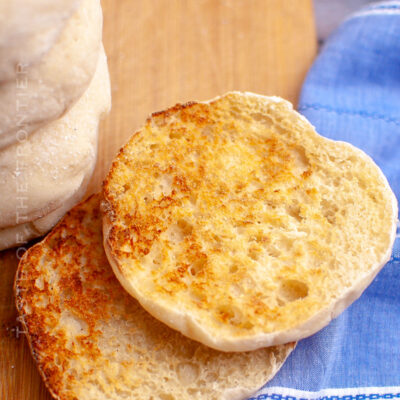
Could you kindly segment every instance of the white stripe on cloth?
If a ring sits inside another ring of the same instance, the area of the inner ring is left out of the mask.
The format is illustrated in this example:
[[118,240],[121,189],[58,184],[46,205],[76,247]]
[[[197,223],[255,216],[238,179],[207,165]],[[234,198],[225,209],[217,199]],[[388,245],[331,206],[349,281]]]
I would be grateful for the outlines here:
[[345,21],[346,22],[355,18],[357,18],[365,16],[378,15],[393,15],[400,14],[400,2],[396,2],[396,7],[394,8],[377,8],[368,10],[364,10],[353,14],[348,17]]
[[325,389],[315,392],[279,387],[274,387],[262,389],[255,395],[248,400],[367,400],[390,399],[400,399],[400,386],[396,386],[394,387],[371,387],[351,388],[329,389]]

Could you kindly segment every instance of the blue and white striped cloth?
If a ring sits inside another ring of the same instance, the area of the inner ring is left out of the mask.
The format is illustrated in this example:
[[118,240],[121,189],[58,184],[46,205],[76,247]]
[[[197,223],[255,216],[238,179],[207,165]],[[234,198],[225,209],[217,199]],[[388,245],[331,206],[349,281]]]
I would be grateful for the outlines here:
[[[333,139],[348,141],[367,152],[382,169],[398,199],[400,198],[400,1],[386,1],[368,6],[342,23],[338,30],[329,38],[308,74],[301,95],[299,111],[308,118],[320,134]],[[275,378],[251,399],[289,400],[306,399],[343,400],[400,399],[400,236],[399,229],[391,261],[385,266],[371,285],[357,301],[327,327],[313,336],[301,341]]]

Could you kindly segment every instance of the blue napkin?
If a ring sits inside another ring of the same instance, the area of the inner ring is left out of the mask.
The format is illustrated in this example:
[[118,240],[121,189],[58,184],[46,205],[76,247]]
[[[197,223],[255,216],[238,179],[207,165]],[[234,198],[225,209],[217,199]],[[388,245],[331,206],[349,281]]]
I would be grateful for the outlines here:
[[[320,134],[330,138],[350,142],[368,153],[382,169],[398,199],[400,198],[400,1],[388,1],[374,4],[362,10],[345,21],[327,42],[310,70],[303,87],[298,110],[308,118]],[[371,285],[357,301],[323,330],[309,338],[302,340],[275,378],[256,395],[252,399],[292,400],[301,399],[351,400],[400,398],[400,236],[399,229],[391,261],[385,266]]]

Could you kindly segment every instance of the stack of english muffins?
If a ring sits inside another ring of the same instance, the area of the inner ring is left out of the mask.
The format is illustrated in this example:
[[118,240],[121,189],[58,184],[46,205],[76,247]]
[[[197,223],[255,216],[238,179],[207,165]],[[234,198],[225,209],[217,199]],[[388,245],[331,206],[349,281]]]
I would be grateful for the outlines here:
[[389,258],[394,240],[397,215],[396,200],[382,172],[366,154],[347,143],[331,141],[318,135],[312,126],[283,99],[239,92],[231,92],[210,101],[178,104],[164,111],[154,113],[119,151],[104,181],[103,189],[69,211],[43,241],[30,248],[21,259],[15,281],[16,304],[34,358],[45,383],[55,399],[64,400],[185,400],[244,400],[275,375],[295,346],[295,342],[318,331],[358,298]]
[[12,1],[0,0],[0,227],[0,250],[20,245],[49,231],[65,213],[82,198],[92,174],[96,160],[99,119],[109,111],[111,103],[110,85],[107,63],[102,43],[102,13],[100,0],[20,0]]

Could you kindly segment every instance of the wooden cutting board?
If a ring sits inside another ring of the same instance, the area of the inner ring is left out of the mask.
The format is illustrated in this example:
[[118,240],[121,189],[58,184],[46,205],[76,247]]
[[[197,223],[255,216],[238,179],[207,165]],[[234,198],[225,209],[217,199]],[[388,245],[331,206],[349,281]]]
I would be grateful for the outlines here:
[[[111,113],[102,123],[100,133],[98,165],[88,191],[92,192],[99,189],[102,180],[116,152],[127,139],[144,121],[148,114],[179,102],[194,100],[205,100],[230,90],[244,90],[284,97],[296,103],[302,81],[316,53],[316,40],[311,0],[103,0],[104,22],[104,43],[108,57],[112,85],[113,107]],[[18,260],[16,248],[0,253],[0,400],[47,400],[52,399],[43,384],[33,362],[15,311],[12,286]]]

